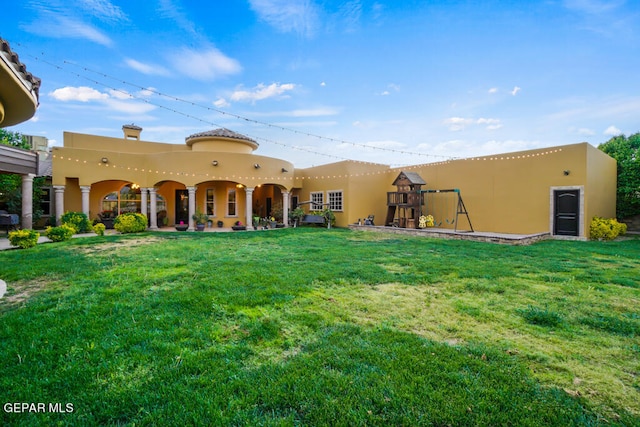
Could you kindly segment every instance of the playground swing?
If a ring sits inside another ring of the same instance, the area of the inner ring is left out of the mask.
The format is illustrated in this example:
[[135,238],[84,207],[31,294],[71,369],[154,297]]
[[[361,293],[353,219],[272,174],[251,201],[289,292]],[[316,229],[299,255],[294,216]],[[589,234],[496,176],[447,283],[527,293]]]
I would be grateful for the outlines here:
[[[455,197],[451,198],[453,202],[453,211],[455,214],[457,207],[457,203],[456,205],[457,198],[456,196],[460,193],[455,192],[457,193],[453,193]],[[455,223],[455,217],[450,219],[449,218],[445,218],[446,223],[452,225]]]
[[[439,190],[427,190],[427,193],[434,193],[431,197],[431,203],[432,209],[431,209],[434,213],[438,212],[435,201],[436,199],[435,193],[439,193],[442,191]],[[444,222],[445,220],[446,224],[453,225],[457,219],[455,217],[451,218],[445,217]],[[455,213],[457,209],[457,197],[453,197],[453,212]],[[441,219],[438,223],[434,221],[434,226],[438,227],[443,224]],[[443,192],[450,192],[450,190],[444,190]],[[454,195],[457,196],[458,193],[454,191]],[[448,214],[450,211],[445,212]],[[445,205],[447,204],[442,204]]]
[[[435,194],[431,196],[431,203],[426,206],[431,206],[431,210],[434,214],[438,211],[436,209],[435,198]],[[434,226],[439,228],[442,224],[442,220],[438,222],[435,218],[435,214],[434,216]],[[428,199],[429,193],[434,193],[440,191],[431,191],[427,190],[427,201]]]
[[[454,193],[454,198],[453,198],[455,217],[453,218],[445,218],[445,222],[450,225],[455,225],[454,231],[458,231],[456,222],[458,218],[459,214],[465,215],[469,224],[470,232],[474,231],[467,211],[461,196],[459,189],[448,189],[446,190],[421,190],[422,193],[427,193],[427,197],[429,193]],[[435,194],[432,198],[432,210],[435,214],[437,212],[435,208]],[[441,221],[434,224],[439,227],[443,222]]]

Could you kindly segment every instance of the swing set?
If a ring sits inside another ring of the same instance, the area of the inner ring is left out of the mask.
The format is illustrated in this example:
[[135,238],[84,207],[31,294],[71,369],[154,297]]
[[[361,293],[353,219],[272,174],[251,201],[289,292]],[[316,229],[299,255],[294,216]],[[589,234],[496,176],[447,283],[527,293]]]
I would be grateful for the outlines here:
[[[445,222],[450,225],[454,225],[454,232],[458,232],[459,219],[461,214],[465,216],[469,225],[470,230],[460,230],[460,232],[474,232],[467,209],[462,199],[460,189],[452,189],[434,190],[428,189],[426,190],[420,190],[421,194],[425,195],[424,199],[425,205],[425,210],[430,210],[431,212],[438,213],[436,202],[436,195],[443,193],[453,193],[452,204],[453,202],[453,212],[455,212],[455,216],[445,218]],[[434,222],[434,226],[438,227],[438,226],[442,225],[442,221]],[[430,198],[432,202],[428,202]]]

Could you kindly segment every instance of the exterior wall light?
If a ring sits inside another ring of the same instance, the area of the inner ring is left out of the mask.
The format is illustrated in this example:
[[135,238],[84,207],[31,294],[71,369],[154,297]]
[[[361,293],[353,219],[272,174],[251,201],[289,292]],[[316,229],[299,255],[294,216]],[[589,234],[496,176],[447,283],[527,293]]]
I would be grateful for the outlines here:
[[289,171],[283,167],[282,170],[281,168],[282,173],[286,173]]
[[260,164],[256,163],[253,165],[255,169],[259,169],[261,167]]
[[101,162],[106,164],[109,161],[107,157],[102,157],[101,160]]
[[564,170],[563,172],[565,176],[571,175],[570,174],[570,170]]
[[213,166],[218,166],[219,162],[217,160],[213,160],[212,163]]

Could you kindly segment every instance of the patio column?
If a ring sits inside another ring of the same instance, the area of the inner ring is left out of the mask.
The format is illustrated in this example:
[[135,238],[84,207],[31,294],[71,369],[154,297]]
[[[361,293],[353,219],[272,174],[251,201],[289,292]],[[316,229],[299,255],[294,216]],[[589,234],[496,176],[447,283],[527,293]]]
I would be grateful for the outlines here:
[[56,225],[60,225],[61,217],[64,213],[64,196],[65,186],[53,186],[55,194],[55,213]]
[[80,186],[81,192],[82,213],[83,212],[89,219],[90,209],[90,204],[89,200],[90,192],[90,186]]
[[26,174],[22,176],[22,210],[21,227],[24,229],[32,229],[33,225],[33,180],[35,176],[34,174]]
[[141,213],[149,218],[148,217],[148,212],[147,208],[148,200],[148,188],[141,188]]
[[150,230],[154,230],[158,229],[157,220],[157,197],[156,188],[148,188],[149,193],[150,197]]
[[195,213],[195,204],[196,206],[195,194],[196,188],[193,186],[187,187],[188,193],[188,231],[195,231],[194,222],[192,217]]
[[252,202],[253,198],[254,187],[246,187],[245,190],[246,197],[245,218],[245,224],[248,230],[252,229],[250,227],[253,222],[253,214],[252,210],[253,204]]
[[289,207],[289,197],[290,193],[288,191],[284,191],[282,192],[283,202],[283,222],[286,228],[290,224],[288,223]]

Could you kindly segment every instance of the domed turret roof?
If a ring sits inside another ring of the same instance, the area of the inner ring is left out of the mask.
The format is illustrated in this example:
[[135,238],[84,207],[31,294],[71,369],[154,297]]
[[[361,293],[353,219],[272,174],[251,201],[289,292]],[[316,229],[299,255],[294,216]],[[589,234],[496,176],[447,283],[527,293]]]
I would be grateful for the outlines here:
[[209,138],[207,137],[215,138],[219,137],[223,138],[227,138],[236,139],[244,141],[248,141],[257,145],[256,141],[248,137],[238,133],[225,128],[220,128],[212,130],[193,134],[185,138],[187,145],[191,139],[204,138]]

